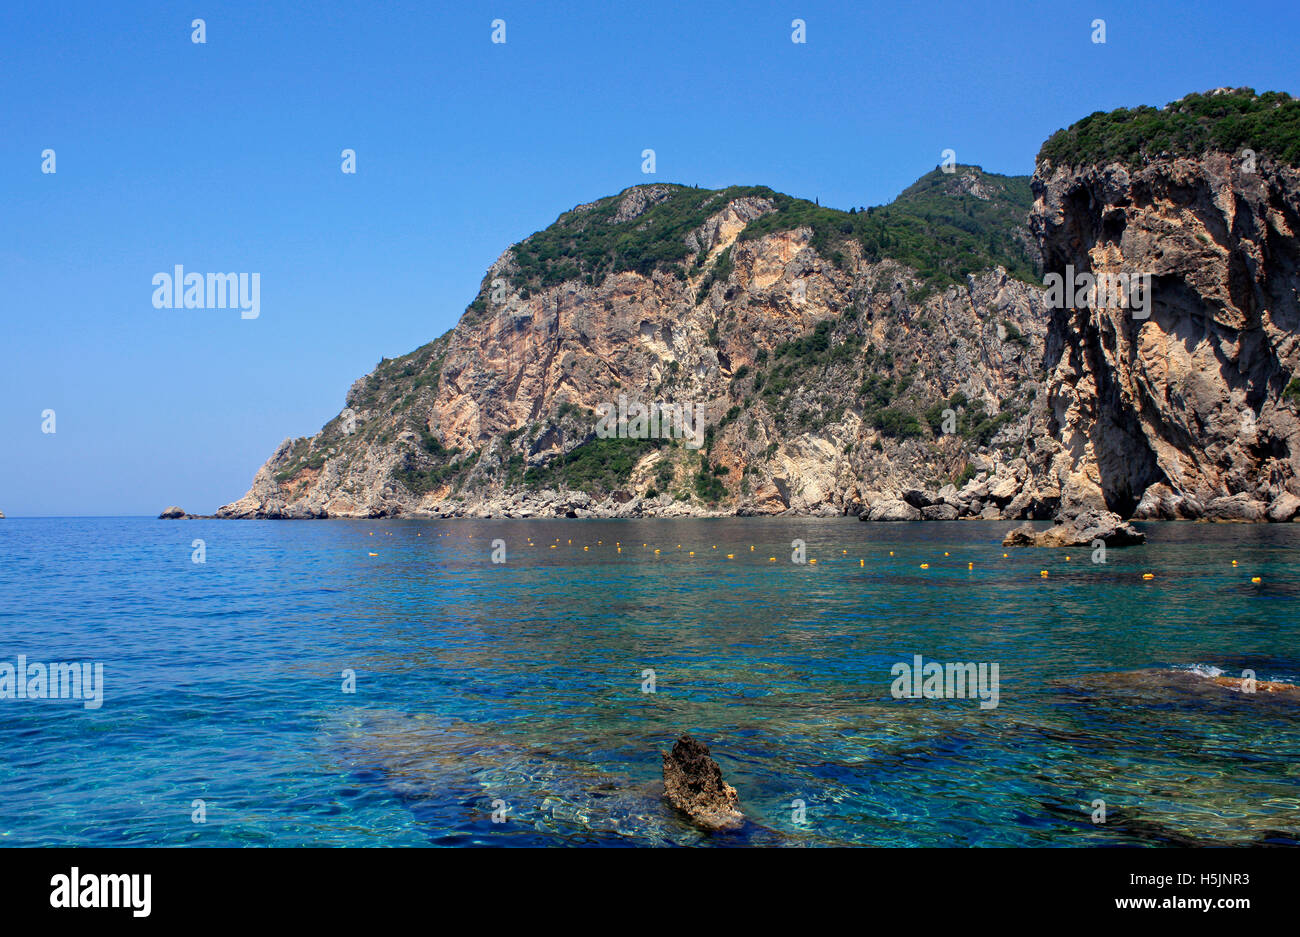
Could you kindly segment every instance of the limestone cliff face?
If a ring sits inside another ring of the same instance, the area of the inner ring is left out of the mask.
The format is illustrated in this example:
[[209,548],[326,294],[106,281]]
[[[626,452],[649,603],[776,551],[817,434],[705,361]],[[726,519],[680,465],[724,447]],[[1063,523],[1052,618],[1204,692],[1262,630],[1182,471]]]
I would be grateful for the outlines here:
[[[720,513],[860,514],[871,520],[1062,517],[1102,509],[1142,519],[1293,520],[1300,511],[1300,331],[1300,101],[1236,91],[1187,98],[1165,109],[1095,115],[1048,140],[1032,180],[993,176],[972,167],[925,177],[889,207],[838,213],[758,187],[708,191],[668,185],[638,186],[568,211],[549,228],[509,248],[490,268],[473,303],[452,331],[404,357],[384,361],[349,390],[344,411],[312,438],[285,441],[258,473],[248,494],[218,512],[226,517],[525,516],[668,516]],[[621,401],[635,405],[689,406],[705,431],[698,447],[681,438],[605,438],[598,416]],[[1145,309],[1097,298],[1059,302],[1040,277],[1070,271],[1150,279]],[[1237,133],[1265,141],[1250,165],[1217,144]],[[1150,146],[1133,147],[1134,118],[1158,129]]]
[[1136,169],[1120,165],[1073,167],[1041,163],[1033,179],[1035,199],[1031,220],[1047,274],[1073,269],[1116,274],[1150,274],[1152,304],[1146,320],[1123,307],[1051,309],[1044,367],[1046,393],[1034,418],[1031,485],[1042,499],[1058,496],[1064,513],[1100,506],[1140,518],[1291,519],[1300,507],[1300,430],[1295,403],[1284,393],[1300,362],[1297,339],[1300,256],[1300,172],[1262,156],[1253,169],[1231,154],[1211,152],[1199,158],[1160,159]]
[[[1048,320],[1039,289],[994,266],[928,292],[916,270],[886,257],[870,256],[857,239],[818,249],[816,226],[795,224],[743,238],[748,225],[776,211],[774,198],[751,194],[732,198],[666,186],[642,186],[562,215],[565,224],[606,225],[630,238],[658,223],[650,212],[669,210],[672,199],[705,199],[700,223],[654,248],[682,262],[594,275],[577,272],[547,285],[518,246],[506,251],[485,275],[479,297],[451,333],[401,359],[387,360],[349,390],[345,411],[310,439],[286,440],[260,471],[246,497],[219,510],[226,517],[294,517],[474,515],[665,516],[718,513],[854,513],[891,502],[934,517],[1001,516],[1021,491],[1029,470],[1021,455],[1037,386]],[[702,412],[706,437],[698,449],[681,439],[601,439],[596,411],[623,396],[630,403],[688,404]],[[954,196],[988,200],[997,178],[964,168]],[[1015,516],[1046,516],[1052,507],[1025,496],[1015,507]]]

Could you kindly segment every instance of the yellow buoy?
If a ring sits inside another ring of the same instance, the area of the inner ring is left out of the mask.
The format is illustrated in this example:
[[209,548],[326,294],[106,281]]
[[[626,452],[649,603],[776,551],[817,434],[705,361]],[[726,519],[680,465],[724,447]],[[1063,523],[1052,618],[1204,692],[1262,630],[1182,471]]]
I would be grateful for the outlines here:
[[894,556],[894,551],[889,551],[889,555],[892,556]]
[[968,569],[973,569],[973,562],[968,562]]
[[734,554],[728,554],[726,555],[728,559],[733,558],[734,558]]
[[689,555],[692,556],[696,555],[695,554],[695,552],[693,551],[689,551]]
[[1143,580],[1150,580],[1154,578],[1154,575],[1150,573],[1145,573],[1141,576]]
[[817,561],[815,558],[809,560],[810,565],[816,565]]
[[919,565],[921,569],[927,569],[929,568],[929,564],[927,563],[923,563]]
[[589,549],[588,545],[583,547],[584,552],[588,551]]
[[775,562],[776,558],[774,557],[769,557],[769,562]]
[[753,552],[755,548],[754,547],[752,544],[749,548],[751,552]]
[[1261,577],[1252,577],[1251,582],[1257,584],[1261,583],[1262,581]]
[[1068,561],[1070,560],[1070,556],[1067,555],[1065,558],[1066,561]]
[[1005,554],[1002,554],[1003,558],[1008,558],[1008,554],[1007,553],[1003,553]]
[[864,567],[865,563],[864,559],[860,559],[860,567]]
[[655,554],[659,554],[660,552],[660,551],[657,547],[654,551]]
[[1049,574],[1047,570],[1041,570],[1040,572],[1040,576],[1044,578],[1047,578]]
[[371,552],[367,555],[372,556],[377,556],[378,554],[374,552]]
[[949,552],[945,551],[944,554],[944,556],[948,556],[950,555]]
[[1238,563],[1235,559],[1231,561],[1231,565],[1234,567],[1238,567]]

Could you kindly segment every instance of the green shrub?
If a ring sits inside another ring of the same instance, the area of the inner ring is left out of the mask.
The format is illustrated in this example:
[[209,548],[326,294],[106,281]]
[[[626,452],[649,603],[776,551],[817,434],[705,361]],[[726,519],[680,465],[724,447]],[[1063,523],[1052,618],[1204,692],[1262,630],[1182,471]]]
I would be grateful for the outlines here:
[[1290,165],[1300,165],[1300,102],[1285,93],[1272,92],[1256,95],[1252,88],[1244,88],[1221,94],[1191,94],[1160,109],[1148,106],[1095,113],[1052,135],[1041,147],[1037,161],[1052,166],[1102,165],[1117,162],[1135,169],[1156,159],[1179,157],[1198,157],[1211,150],[1235,153],[1246,147]]
[[602,439],[596,438],[563,455],[554,457],[542,465],[530,467],[524,474],[525,484],[532,488],[565,487],[597,496],[603,496],[625,485],[638,461],[651,450],[666,444],[662,439],[643,440],[612,438]]
[[906,412],[898,409],[885,409],[876,414],[874,425],[883,435],[895,438],[904,439],[916,437],[922,435],[922,428],[915,415]]
[[842,243],[857,241],[866,260],[875,262],[888,256],[916,270],[923,282],[911,298],[917,301],[936,288],[963,283],[965,275],[1001,264],[1014,277],[1039,285],[1037,264],[1025,248],[1021,237],[1032,200],[1028,177],[987,174],[977,167],[962,166],[959,173],[975,172],[984,188],[993,190],[993,198],[984,199],[952,186],[953,175],[935,169],[918,180],[889,205],[851,214],[780,194],[775,196],[777,210],[750,222],[739,236],[743,241],[805,225],[813,230],[812,246],[822,257],[832,258]]

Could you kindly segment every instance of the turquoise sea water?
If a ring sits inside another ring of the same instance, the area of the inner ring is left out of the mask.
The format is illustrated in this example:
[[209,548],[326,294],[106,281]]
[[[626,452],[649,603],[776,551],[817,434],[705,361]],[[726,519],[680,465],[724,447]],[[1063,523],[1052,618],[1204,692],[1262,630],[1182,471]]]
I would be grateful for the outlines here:
[[[661,521],[384,521],[248,522],[12,518],[0,522],[0,660],[103,662],[103,708],[66,700],[0,700],[0,844],[11,845],[1092,845],[1300,842],[1300,704],[1294,696],[1233,693],[1199,674],[1253,669],[1260,680],[1300,681],[1300,527],[1145,524],[1151,543],[1092,563],[1089,551],[1002,550],[1006,523],[863,524],[851,519],[736,519]],[[661,802],[660,754],[684,731],[708,743],[750,821],[737,833],[705,836]],[[982,710],[975,699],[893,699],[891,667],[921,653],[926,661],[998,663],[1000,705]],[[816,565],[791,563],[792,539],[803,539]],[[492,539],[505,541],[506,563],[491,563]],[[205,540],[206,562],[192,563],[193,539]],[[1106,801],[1107,822],[1092,823],[1095,800]],[[355,693],[343,692],[343,670],[355,671]],[[655,693],[642,692],[644,670],[654,670]],[[207,822],[192,822],[199,799]]]

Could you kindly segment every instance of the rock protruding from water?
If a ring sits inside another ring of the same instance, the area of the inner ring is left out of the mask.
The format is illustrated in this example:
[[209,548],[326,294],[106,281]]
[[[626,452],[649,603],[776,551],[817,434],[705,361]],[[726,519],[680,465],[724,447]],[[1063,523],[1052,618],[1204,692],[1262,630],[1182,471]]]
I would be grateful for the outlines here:
[[159,516],[159,519],[182,519],[187,516],[185,511],[178,506],[168,506]]
[[1102,511],[1087,511],[1060,522],[1048,529],[1038,530],[1028,522],[1011,530],[1002,541],[1004,546],[1069,547],[1090,545],[1099,540],[1109,547],[1122,547],[1145,543],[1146,536],[1114,513]]
[[689,735],[682,735],[675,743],[671,752],[663,754],[663,776],[666,796],[673,806],[687,815],[698,826],[708,831],[735,829],[743,824],[744,818],[738,807],[738,795],[735,789],[723,780],[720,768],[705,745]]
[[871,507],[869,511],[861,515],[859,519],[876,522],[895,522],[918,521],[923,519],[921,511],[904,499],[880,501]]

